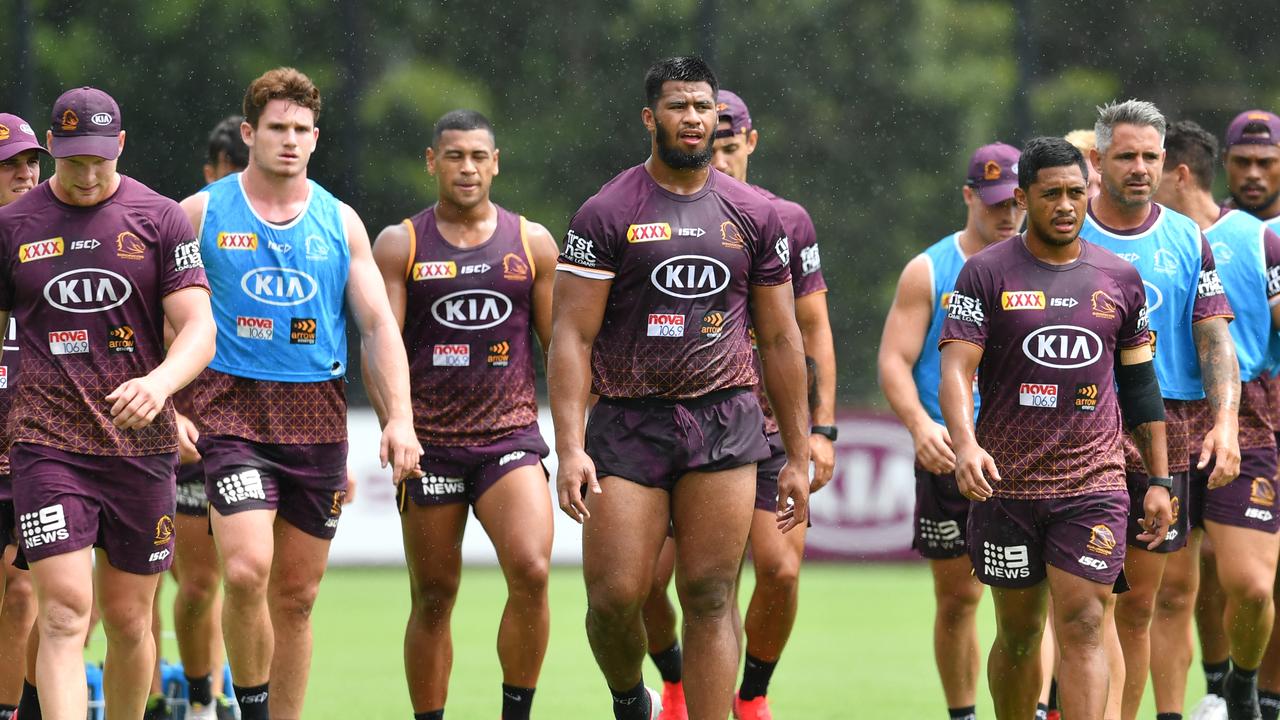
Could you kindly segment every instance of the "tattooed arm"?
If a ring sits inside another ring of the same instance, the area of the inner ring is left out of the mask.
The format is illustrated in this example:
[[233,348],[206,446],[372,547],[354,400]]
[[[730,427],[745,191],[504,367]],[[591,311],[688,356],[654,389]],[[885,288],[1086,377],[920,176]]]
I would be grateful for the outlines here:
[[1208,481],[1209,490],[1226,485],[1239,474],[1240,454],[1238,439],[1238,413],[1241,394],[1239,368],[1234,345],[1229,333],[1227,319],[1220,317],[1211,317],[1196,323],[1191,327],[1198,354],[1206,398],[1214,417],[1214,426],[1204,439],[1198,463],[1199,468],[1205,468],[1211,459],[1215,461],[1215,467]]

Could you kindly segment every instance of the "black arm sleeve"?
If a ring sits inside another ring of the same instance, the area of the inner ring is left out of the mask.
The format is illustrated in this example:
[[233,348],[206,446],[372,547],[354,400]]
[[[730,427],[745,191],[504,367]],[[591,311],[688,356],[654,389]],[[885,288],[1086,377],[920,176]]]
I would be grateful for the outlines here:
[[1125,427],[1130,430],[1148,422],[1165,421],[1165,415],[1163,401],[1152,361],[1129,365],[1116,364],[1115,371],[1118,400],[1121,409]]

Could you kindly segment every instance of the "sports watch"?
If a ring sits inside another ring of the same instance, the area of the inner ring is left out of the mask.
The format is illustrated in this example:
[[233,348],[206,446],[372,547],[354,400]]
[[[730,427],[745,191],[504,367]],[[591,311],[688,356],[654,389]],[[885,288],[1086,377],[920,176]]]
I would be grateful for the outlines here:
[[1148,476],[1148,488],[1153,487],[1162,487],[1171,492],[1173,488],[1173,481],[1172,477],[1152,476]]
[[816,425],[811,427],[811,434],[815,434],[823,436],[827,438],[832,442],[836,442],[838,435],[838,430],[837,426],[829,425]]

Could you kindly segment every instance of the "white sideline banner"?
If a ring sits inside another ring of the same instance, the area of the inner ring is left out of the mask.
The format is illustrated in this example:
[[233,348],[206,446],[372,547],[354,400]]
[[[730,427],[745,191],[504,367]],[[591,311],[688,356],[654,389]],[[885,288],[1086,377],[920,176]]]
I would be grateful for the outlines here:
[[[835,473],[832,483],[811,498],[813,525],[808,534],[808,557],[848,561],[913,559],[910,548],[914,487],[911,435],[890,415],[862,412],[840,414]],[[348,464],[358,479],[357,499],[344,509],[329,560],[335,565],[397,565],[405,563],[395,493],[389,471],[378,467],[379,427],[374,413],[369,409],[352,409],[349,415],[350,449]],[[548,497],[554,508],[555,528],[552,561],[561,565],[581,562],[581,527],[560,511],[554,497],[553,484],[548,482]],[[470,564],[495,564],[497,559],[481,525],[470,515],[462,546],[463,562]],[[549,409],[540,409],[539,423],[549,447],[553,447]],[[553,452],[544,463],[554,479],[557,461]]]

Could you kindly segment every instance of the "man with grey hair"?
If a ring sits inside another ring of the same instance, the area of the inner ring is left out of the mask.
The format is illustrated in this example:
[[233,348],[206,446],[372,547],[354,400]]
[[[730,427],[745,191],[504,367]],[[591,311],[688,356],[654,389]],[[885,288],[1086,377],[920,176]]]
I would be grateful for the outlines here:
[[[1131,100],[1100,106],[1091,161],[1101,176],[1102,192],[1092,200],[1081,236],[1118,254],[1136,266],[1146,288],[1153,342],[1160,348],[1154,361],[1166,412],[1170,478],[1148,477],[1131,442],[1127,454],[1131,539],[1142,531],[1138,523],[1148,488],[1170,486],[1177,507],[1194,509],[1207,490],[1227,486],[1238,474],[1241,460],[1237,436],[1237,412],[1241,395],[1238,366],[1227,323],[1233,317],[1208,244],[1196,222],[1152,201],[1163,171],[1166,120],[1153,103]],[[1125,657],[1125,686],[1121,716],[1129,720],[1136,716],[1150,666],[1152,605],[1169,555],[1188,545],[1188,512],[1179,512],[1163,543],[1150,550],[1132,540],[1123,570],[1132,591],[1118,596],[1116,622]],[[1228,601],[1228,622],[1233,628],[1233,655],[1238,667],[1228,698],[1232,719],[1256,717],[1256,673],[1270,627],[1270,601],[1246,590],[1250,583],[1225,580],[1236,592]],[[1266,573],[1263,560],[1246,560],[1254,540],[1240,535],[1245,531],[1196,516],[1192,521],[1205,524],[1225,553],[1242,556],[1236,566],[1254,565],[1269,589],[1276,552],[1271,552],[1271,574]],[[1198,446],[1195,471],[1191,473],[1193,414],[1201,407],[1207,431]],[[1094,313],[1109,313],[1114,300],[1099,292],[1091,298]]]

